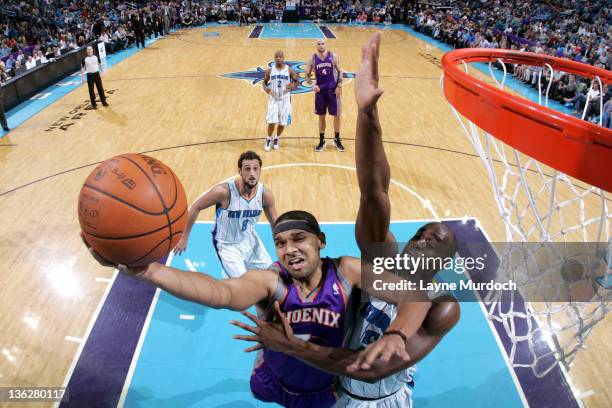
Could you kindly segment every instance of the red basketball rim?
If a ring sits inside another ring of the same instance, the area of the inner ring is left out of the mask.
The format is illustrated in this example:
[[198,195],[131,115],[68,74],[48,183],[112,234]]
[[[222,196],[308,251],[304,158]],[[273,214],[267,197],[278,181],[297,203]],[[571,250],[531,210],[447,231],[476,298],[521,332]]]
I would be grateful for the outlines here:
[[608,129],[537,104],[521,97],[515,96],[486,83],[464,72],[462,61],[466,63],[485,62],[495,62],[499,59],[506,63],[539,66],[550,65],[554,69],[589,78],[599,77],[603,83],[612,84],[612,72],[575,61],[540,54],[497,49],[455,49],[442,57],[442,65],[444,72],[444,93],[446,98],[462,115],[485,131],[521,152],[555,169],[606,191],[612,191],[612,130]]

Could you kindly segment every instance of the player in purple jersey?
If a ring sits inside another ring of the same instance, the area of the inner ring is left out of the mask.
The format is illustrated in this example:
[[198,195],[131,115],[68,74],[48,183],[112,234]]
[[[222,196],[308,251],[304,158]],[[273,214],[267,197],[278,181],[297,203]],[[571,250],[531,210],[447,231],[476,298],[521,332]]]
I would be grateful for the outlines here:
[[[219,280],[198,272],[187,272],[158,263],[142,267],[132,268],[125,265],[114,265],[103,259],[90,247],[90,252],[100,264],[117,268],[121,272],[150,282],[177,297],[211,307],[241,311],[255,305],[264,314],[273,315],[273,305],[287,313],[292,329],[310,343],[325,346],[339,347],[343,340],[348,293],[355,287],[361,288],[361,261],[357,258],[345,256],[335,259],[321,259],[320,252],[326,245],[326,240],[315,217],[305,211],[290,211],[278,217],[273,228],[276,251],[279,260],[273,268],[249,271],[239,277]],[[321,408],[330,407],[335,403],[336,397],[332,389],[334,376],[322,371],[311,368],[295,358],[272,352],[265,352],[254,370],[251,382],[251,389],[256,398],[288,407],[300,408],[315,407]],[[380,277],[385,281],[399,283],[399,278],[392,274],[384,272]],[[398,304],[399,313],[410,304],[405,302]],[[397,302],[393,297],[383,297],[384,301]]]
[[[289,317],[281,308],[275,306],[276,313],[282,323],[281,327],[249,316],[258,326],[252,327],[241,324],[236,324],[255,334],[254,336],[238,336],[242,339],[259,342],[258,347],[281,352],[294,356],[314,366],[343,377],[340,391],[341,397],[335,407],[407,408],[412,406],[410,385],[401,383],[403,378],[411,380],[411,376],[402,376],[402,372],[427,355],[459,320],[459,307],[456,301],[449,296],[442,296],[431,302],[427,301],[415,302],[412,309],[408,308],[398,312],[380,339],[361,351],[307,343],[295,336]],[[361,193],[360,205],[356,225],[356,239],[363,251],[367,243],[380,242],[397,251],[396,239],[389,230],[391,208],[388,193],[390,178],[390,168],[383,148],[381,131],[376,104],[383,91],[378,86],[378,53],[380,42],[380,34],[375,34],[363,49],[361,66],[355,86],[358,109],[356,147],[357,174]],[[412,256],[429,256],[444,257],[456,251],[456,244],[451,231],[439,223],[429,223],[420,229],[408,244],[405,251]],[[435,271],[419,270],[420,279],[430,281]],[[408,311],[410,320],[404,320]]]
[[[336,54],[326,50],[326,45],[324,39],[319,39],[316,44],[317,52],[313,54],[307,65],[305,72],[305,79],[312,87],[315,94],[315,113],[319,118],[320,143],[315,148],[315,152],[321,152],[325,147],[325,142],[326,114],[328,113],[334,117],[334,144],[340,152],[344,151],[340,136],[341,99],[343,76],[343,72],[340,67],[339,58]],[[314,69],[316,84],[312,85],[311,74]]]

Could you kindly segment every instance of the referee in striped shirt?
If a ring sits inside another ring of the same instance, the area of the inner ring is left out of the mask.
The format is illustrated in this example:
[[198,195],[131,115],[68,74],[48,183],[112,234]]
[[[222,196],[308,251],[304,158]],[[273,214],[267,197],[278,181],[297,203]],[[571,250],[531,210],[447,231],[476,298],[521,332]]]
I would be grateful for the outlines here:
[[94,109],[97,109],[96,98],[94,91],[94,82],[95,84],[101,101],[103,106],[108,106],[104,92],[100,72],[100,64],[101,62],[98,56],[94,55],[92,46],[88,46],[86,50],[87,56],[83,59],[82,64],[81,77],[84,82],[84,74],[86,74],[91,104]]

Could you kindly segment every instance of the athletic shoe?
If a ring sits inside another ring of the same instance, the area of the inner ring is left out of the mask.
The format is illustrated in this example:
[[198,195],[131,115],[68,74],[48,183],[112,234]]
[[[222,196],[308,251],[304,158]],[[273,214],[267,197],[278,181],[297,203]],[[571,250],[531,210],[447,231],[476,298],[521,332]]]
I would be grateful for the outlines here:
[[334,138],[334,139],[333,143],[340,152],[344,152],[344,147],[341,142],[341,139],[339,138]]
[[326,143],[324,139],[321,139],[318,145],[314,148],[315,152],[320,152],[324,150],[326,145]]
[[279,138],[277,137],[278,138],[274,138],[273,143],[273,147],[275,150],[279,150],[280,146],[279,145]]
[[272,139],[269,137],[267,137],[264,147],[264,150],[267,152],[271,151],[270,150]]

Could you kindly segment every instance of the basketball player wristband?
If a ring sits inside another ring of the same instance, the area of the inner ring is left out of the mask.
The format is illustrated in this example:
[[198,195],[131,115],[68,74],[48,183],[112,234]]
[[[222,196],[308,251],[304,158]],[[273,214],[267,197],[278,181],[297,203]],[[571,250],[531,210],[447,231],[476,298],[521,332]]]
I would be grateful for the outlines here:
[[403,339],[404,343],[407,343],[408,339],[406,335],[402,332],[398,330],[389,330],[384,333],[383,336],[390,335],[397,335],[401,337]]

